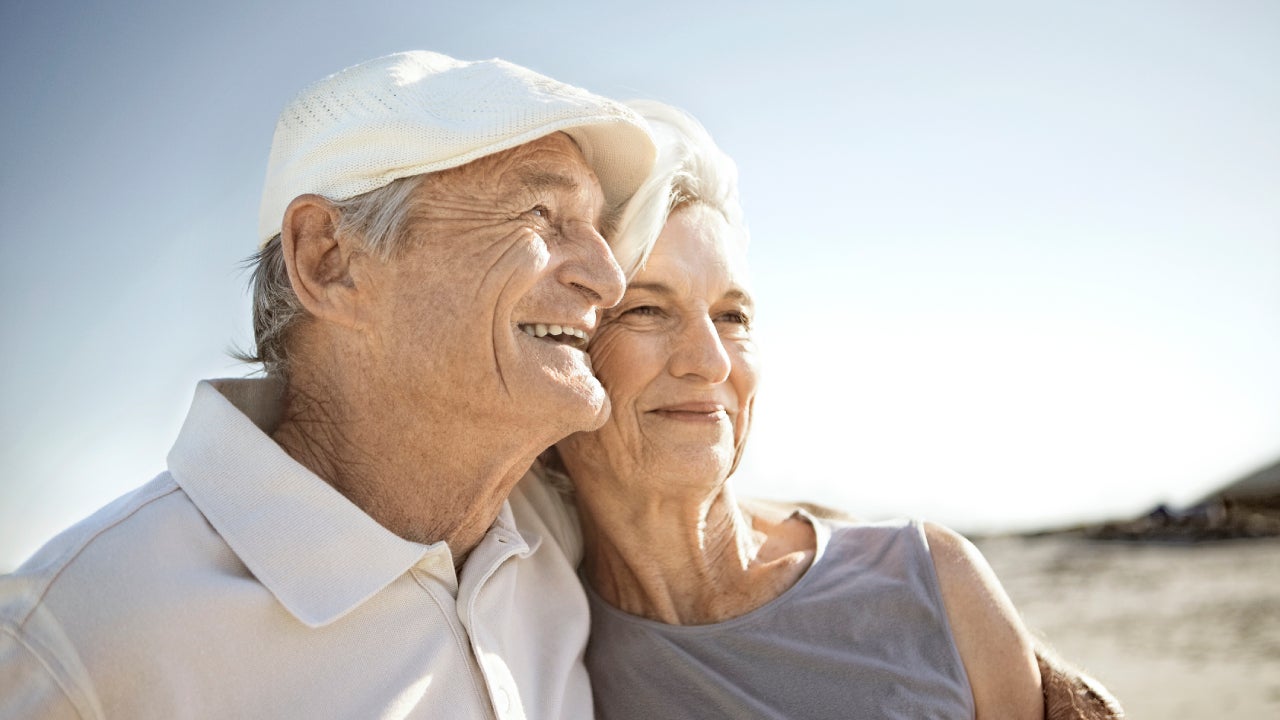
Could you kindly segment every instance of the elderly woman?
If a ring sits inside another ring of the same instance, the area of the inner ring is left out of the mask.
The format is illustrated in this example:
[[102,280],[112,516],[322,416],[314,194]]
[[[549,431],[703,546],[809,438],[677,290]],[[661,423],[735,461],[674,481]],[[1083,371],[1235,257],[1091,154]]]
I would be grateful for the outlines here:
[[601,719],[628,718],[1042,718],[1044,706],[1033,643],[993,573],[973,546],[949,529],[916,521],[857,523],[827,521],[806,513],[745,512],[729,484],[749,431],[758,375],[751,325],[754,309],[745,260],[746,235],[737,201],[735,168],[695,120],[657,103],[635,103],[659,137],[659,165],[620,219],[613,245],[630,283],[623,300],[607,313],[590,346],[593,365],[613,404],[609,422],[597,432],[574,435],[557,445],[559,460],[575,486],[586,548],[582,570],[592,605],[592,639],[586,655]]

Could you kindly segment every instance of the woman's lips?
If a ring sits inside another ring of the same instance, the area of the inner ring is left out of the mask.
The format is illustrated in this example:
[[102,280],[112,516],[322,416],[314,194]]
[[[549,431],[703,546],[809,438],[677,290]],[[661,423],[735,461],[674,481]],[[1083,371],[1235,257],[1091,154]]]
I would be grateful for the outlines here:
[[665,406],[649,411],[664,418],[686,422],[709,423],[715,423],[728,418],[727,413],[723,405],[715,403],[691,402]]

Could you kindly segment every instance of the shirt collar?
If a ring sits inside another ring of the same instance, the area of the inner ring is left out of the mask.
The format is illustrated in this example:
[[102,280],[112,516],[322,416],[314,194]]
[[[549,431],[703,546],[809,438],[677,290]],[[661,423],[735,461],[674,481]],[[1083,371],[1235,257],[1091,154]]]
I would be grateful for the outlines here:
[[[280,412],[280,385],[271,379],[201,381],[197,386],[192,408],[168,457],[170,473],[206,518],[259,581],[299,620],[311,628],[330,624],[363,603],[428,556],[443,554],[422,566],[447,569],[452,577],[452,558],[445,542],[426,545],[405,540],[386,529],[315,474],[294,460],[267,435],[277,426]],[[510,510],[504,505],[504,520],[510,519]]]

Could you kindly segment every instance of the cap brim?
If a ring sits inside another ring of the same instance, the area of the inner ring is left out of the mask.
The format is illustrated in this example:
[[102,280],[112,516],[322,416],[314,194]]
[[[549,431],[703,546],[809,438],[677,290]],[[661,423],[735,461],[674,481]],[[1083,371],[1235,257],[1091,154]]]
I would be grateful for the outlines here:
[[605,197],[607,210],[611,212],[624,205],[646,179],[656,158],[656,146],[648,131],[623,118],[613,117],[600,122],[556,129],[566,133],[577,143],[587,163],[598,179]]

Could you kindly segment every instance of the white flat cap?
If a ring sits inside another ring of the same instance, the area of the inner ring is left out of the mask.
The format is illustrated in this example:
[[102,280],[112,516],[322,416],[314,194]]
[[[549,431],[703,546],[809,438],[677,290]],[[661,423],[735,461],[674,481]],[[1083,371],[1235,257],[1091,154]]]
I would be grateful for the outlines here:
[[262,246],[280,232],[285,209],[296,196],[311,193],[340,201],[374,190],[400,178],[456,167],[561,130],[574,139],[601,183],[609,209],[623,204],[644,180],[654,161],[656,149],[644,120],[623,105],[499,59],[465,62],[434,52],[414,51],[373,59],[331,75],[302,91],[281,113],[273,138],[260,212],[259,239]]

